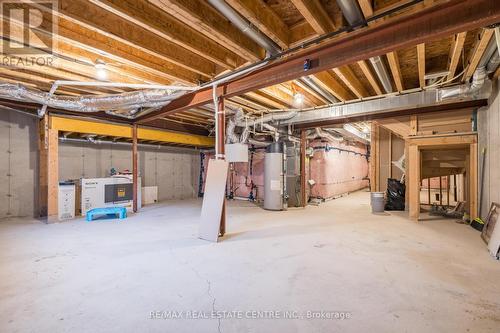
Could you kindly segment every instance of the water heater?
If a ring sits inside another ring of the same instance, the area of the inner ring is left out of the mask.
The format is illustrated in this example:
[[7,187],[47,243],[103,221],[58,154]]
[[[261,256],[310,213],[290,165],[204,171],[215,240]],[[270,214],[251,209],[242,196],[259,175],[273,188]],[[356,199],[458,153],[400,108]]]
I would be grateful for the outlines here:
[[286,160],[284,152],[284,147],[283,143],[272,143],[266,149],[264,165],[264,209],[269,210],[283,210],[287,208],[286,199],[285,170],[285,166]]

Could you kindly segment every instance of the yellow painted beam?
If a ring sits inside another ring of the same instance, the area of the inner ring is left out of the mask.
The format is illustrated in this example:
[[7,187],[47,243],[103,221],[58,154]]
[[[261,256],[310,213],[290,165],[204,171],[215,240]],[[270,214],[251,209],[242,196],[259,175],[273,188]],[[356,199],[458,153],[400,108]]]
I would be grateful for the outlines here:
[[[52,129],[60,131],[99,135],[126,138],[132,138],[132,127],[127,125],[107,123],[95,121],[55,116],[51,116],[50,125]],[[138,130],[138,140],[150,140],[162,142],[198,146],[214,146],[214,139],[206,136],[188,134],[140,127]]]

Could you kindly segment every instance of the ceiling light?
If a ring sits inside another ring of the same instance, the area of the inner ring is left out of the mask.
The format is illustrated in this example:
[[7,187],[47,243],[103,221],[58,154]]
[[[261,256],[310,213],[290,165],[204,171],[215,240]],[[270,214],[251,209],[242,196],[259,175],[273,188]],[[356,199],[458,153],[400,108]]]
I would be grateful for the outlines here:
[[304,101],[304,95],[300,93],[295,93],[293,97],[294,97],[294,103],[297,105],[302,105]]
[[107,71],[105,62],[98,60],[95,65],[96,71],[96,75],[98,79],[102,81],[107,80],[108,74],[107,76]]

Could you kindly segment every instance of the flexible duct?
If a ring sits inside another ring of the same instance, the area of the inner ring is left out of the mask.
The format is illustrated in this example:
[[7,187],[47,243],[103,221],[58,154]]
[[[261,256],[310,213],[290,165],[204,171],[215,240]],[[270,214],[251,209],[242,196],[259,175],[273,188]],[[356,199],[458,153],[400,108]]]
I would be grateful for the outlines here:
[[92,96],[65,96],[53,95],[36,89],[28,88],[20,84],[1,83],[0,86],[0,96],[9,99],[24,101],[28,101],[46,105],[55,108],[81,112],[92,112],[117,110],[125,110],[132,115],[137,109],[145,107],[157,107],[167,105],[173,99],[182,95],[184,93],[171,93],[171,91],[154,89],[122,93],[120,94],[111,94]]
[[320,128],[319,127],[317,128],[309,134],[307,135],[307,139],[314,139],[318,138],[325,139],[329,141],[336,141],[341,142],[344,140],[343,137],[339,136],[335,136],[331,134],[326,132]]
[[[296,116],[299,113],[296,111],[289,111],[285,112],[274,112],[263,116],[259,118],[250,119],[246,119],[237,117],[236,125],[239,127],[251,127],[262,124],[277,121],[288,120]],[[236,112],[239,113],[244,113],[241,109]]]

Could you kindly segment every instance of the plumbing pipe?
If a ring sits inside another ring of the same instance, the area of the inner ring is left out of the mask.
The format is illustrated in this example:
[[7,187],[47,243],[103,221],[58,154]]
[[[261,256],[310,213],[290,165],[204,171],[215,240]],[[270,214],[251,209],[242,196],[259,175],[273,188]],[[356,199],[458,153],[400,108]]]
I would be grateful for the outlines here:
[[[133,144],[130,142],[113,141],[107,140],[98,140],[92,139],[94,140],[75,138],[71,138],[59,137],[59,141],[69,143],[89,143],[97,145],[106,144],[121,146],[130,146]],[[188,150],[199,151],[195,148],[178,147],[158,145],[153,144],[139,143],[138,145],[139,147],[154,148],[158,149],[163,148],[174,150]]]

